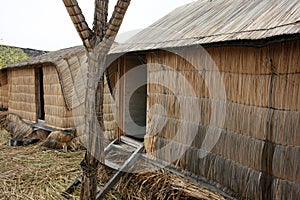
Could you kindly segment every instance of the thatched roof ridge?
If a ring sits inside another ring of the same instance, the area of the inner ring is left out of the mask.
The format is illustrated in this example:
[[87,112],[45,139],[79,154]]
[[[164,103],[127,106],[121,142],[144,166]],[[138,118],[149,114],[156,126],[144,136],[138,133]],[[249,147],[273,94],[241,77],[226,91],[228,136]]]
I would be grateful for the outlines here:
[[296,34],[299,35],[300,31],[300,2],[296,0],[201,0],[179,7],[147,28],[143,30],[127,41],[111,51],[113,53],[148,50],[166,48],[182,47],[191,45],[219,43],[220,42],[251,40],[258,40],[270,38],[277,36],[290,35]]
[[[179,7],[137,34],[123,44],[114,44],[109,54],[164,48],[181,47],[202,44],[206,44],[230,41],[257,40],[286,35],[296,35],[300,36],[300,2],[293,0],[199,0]],[[23,62],[16,63],[4,68],[12,68],[47,63],[55,63],[75,55],[83,54],[86,51],[82,45],[51,52],[28,60]]]
[[82,46],[76,46],[74,47],[63,49],[56,51],[50,52],[30,59],[25,61],[16,63],[5,67],[6,69],[11,68],[26,66],[39,65],[37,64],[51,63],[55,64],[57,62],[63,59],[69,58],[75,55],[79,54],[83,54],[85,51],[84,47]]

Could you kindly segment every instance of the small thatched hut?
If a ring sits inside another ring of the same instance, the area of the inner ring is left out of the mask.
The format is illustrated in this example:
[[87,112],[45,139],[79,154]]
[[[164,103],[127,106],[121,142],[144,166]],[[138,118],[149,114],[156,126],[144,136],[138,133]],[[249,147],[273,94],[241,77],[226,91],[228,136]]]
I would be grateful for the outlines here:
[[[132,120],[137,115],[146,121],[145,134],[145,146],[148,152],[152,152],[156,158],[171,162],[195,177],[201,177],[242,199],[298,199],[300,194],[300,77],[300,2],[292,0],[257,0],[249,1],[239,0],[200,0],[178,8],[139,33],[124,44],[118,45],[111,53],[128,53],[118,60],[123,73],[134,67],[146,62],[147,66],[144,77],[147,83],[147,89],[141,89],[138,93],[145,93],[137,98],[139,104],[143,103],[144,107],[139,105],[135,109],[129,110]],[[172,71],[179,72],[192,87],[194,94],[188,95],[178,79],[172,79]],[[121,106],[120,123],[126,131],[126,126],[131,126],[126,110]],[[215,87],[220,79],[226,95],[211,93],[210,89]],[[131,79],[125,79],[119,101],[125,104],[127,99],[126,81],[130,83]],[[206,145],[208,141],[205,134],[211,134],[212,140],[216,139],[216,143],[209,152]],[[198,107],[189,107],[191,100],[198,102]],[[186,150],[182,157],[174,160],[182,150]],[[196,126],[183,127],[183,124],[194,124],[197,118]],[[211,60],[206,55],[199,45],[204,47]],[[182,113],[188,113],[183,120]],[[187,143],[191,137],[192,143]],[[164,86],[157,84],[164,82]]]
[[[73,110],[77,105],[73,105],[74,83],[76,77],[77,77],[80,66],[86,63],[87,58],[83,47],[79,46],[48,53],[31,59],[8,66],[1,70],[0,97],[0,104],[2,108],[6,108],[10,112],[20,115],[23,119],[33,123],[45,124],[52,127],[62,129],[75,127],[74,121]],[[111,113],[109,104],[111,103],[111,97],[107,84],[105,84],[105,91],[109,96],[105,95],[104,106],[106,113],[105,117],[106,133],[108,134],[112,133],[114,126],[112,122],[114,118],[108,113]]]

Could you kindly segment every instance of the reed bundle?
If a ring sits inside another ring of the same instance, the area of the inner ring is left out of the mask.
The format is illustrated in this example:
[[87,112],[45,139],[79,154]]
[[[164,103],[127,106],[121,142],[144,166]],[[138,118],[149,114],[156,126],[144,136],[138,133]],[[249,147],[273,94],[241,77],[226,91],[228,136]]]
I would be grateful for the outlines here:
[[74,134],[72,133],[65,133],[62,131],[55,131],[51,132],[45,141],[41,144],[42,146],[54,149],[62,149],[67,150],[67,149],[74,137]]
[[[79,54],[81,55],[76,55],[71,57],[67,57],[63,60],[61,60],[56,63],[56,68],[55,66],[58,76],[58,82],[60,83],[62,92],[64,96],[65,102],[68,109],[69,110],[70,110],[76,107],[82,103],[84,99],[86,79],[87,68],[87,58],[85,54]],[[76,101],[73,100],[75,99]]]
[[273,182],[272,186],[274,197],[275,200],[286,199],[296,199],[299,197],[300,193],[300,186],[299,182],[293,182],[285,180],[279,179],[275,179]]
[[297,74],[288,74],[276,75],[275,77],[274,86],[274,90],[272,94],[272,107],[279,109],[288,110],[295,110],[299,111],[300,109],[300,69]]
[[6,117],[7,121],[7,124],[6,129],[10,132],[13,139],[22,139],[29,135],[33,132],[33,127],[24,121],[19,115],[12,113],[8,113]]
[[179,177],[164,170],[158,170],[154,172],[130,175],[125,176],[117,185],[116,190],[121,194],[121,198],[128,199],[143,199],[147,200],[156,199],[204,199],[209,200],[214,199],[219,200],[224,199],[221,195],[217,194],[205,189]]
[[277,144],[274,151],[274,155],[275,159],[273,159],[273,175],[274,175],[281,179],[288,180],[292,182],[298,182],[298,185],[300,185],[300,167],[299,162],[300,150],[299,146],[297,147],[278,145]]
[[[118,198],[125,199],[141,199],[145,200],[160,199],[204,199],[210,200],[213,199],[220,200],[225,199],[220,195],[210,191],[200,186],[195,184],[190,181],[180,177],[165,170],[157,169],[151,172],[147,172],[132,174],[127,174],[123,177],[121,179],[114,188],[113,192]],[[113,174],[112,170],[100,164],[99,171],[103,172],[99,174],[100,185],[105,185]],[[149,163],[144,163],[145,167],[151,167]],[[139,161],[139,164],[142,164],[141,161]]]

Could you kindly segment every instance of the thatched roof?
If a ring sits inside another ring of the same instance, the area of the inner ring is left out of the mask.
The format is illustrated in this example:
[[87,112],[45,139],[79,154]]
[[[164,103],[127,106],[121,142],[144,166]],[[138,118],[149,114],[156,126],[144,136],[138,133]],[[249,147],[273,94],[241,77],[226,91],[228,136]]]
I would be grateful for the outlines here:
[[5,67],[6,69],[11,68],[26,66],[38,65],[39,64],[52,63],[54,64],[59,61],[64,59],[69,58],[75,55],[79,54],[83,54],[85,51],[84,47],[82,46],[76,46],[74,47],[63,49],[56,51],[51,52],[35,57],[25,61],[16,63]]
[[[165,48],[176,47],[181,47],[200,44],[207,44],[221,42],[243,40],[256,40],[269,38],[282,35],[296,35],[300,36],[300,2],[296,0],[212,0],[200,0],[195,2],[179,7],[167,15],[139,33],[123,44],[114,45],[111,50],[110,54]],[[72,99],[74,87],[74,77],[80,65],[86,62],[85,50],[83,46],[78,46],[70,48],[64,49],[52,52],[21,62],[5,67],[5,69],[29,66],[37,66],[42,64],[51,63],[55,66],[58,72],[65,100],[68,108],[71,109],[76,105],[72,105]]]
[[77,46],[75,47],[69,48],[56,51],[48,53],[32,58],[28,60],[13,64],[2,69],[2,71],[9,69],[23,67],[38,67],[44,64],[51,64],[56,67],[58,74],[61,87],[64,97],[67,108],[71,109],[78,105],[73,105],[72,99],[74,92],[77,94],[77,88],[74,87],[75,83],[74,82],[78,73],[79,67],[85,64],[87,60],[84,47],[82,46]]
[[[179,7],[165,16],[124,43],[119,45],[114,44],[110,52],[111,54],[118,53],[122,53],[131,51],[148,50],[162,48],[187,46],[199,44],[204,44],[240,40],[258,40],[283,35],[300,35],[300,2],[296,0],[216,0],[199,0]],[[26,61],[17,63],[6,67],[9,68],[33,65],[47,63],[55,63],[60,60],[79,54],[83,54],[85,50],[83,46],[77,46],[48,53],[31,59]]]
[[300,1],[296,0],[201,0],[179,7],[147,28],[141,31],[124,44],[120,45],[111,52],[122,52],[137,51],[173,47],[180,47],[201,44],[206,44],[242,40],[256,40],[270,38],[276,36],[300,34]]

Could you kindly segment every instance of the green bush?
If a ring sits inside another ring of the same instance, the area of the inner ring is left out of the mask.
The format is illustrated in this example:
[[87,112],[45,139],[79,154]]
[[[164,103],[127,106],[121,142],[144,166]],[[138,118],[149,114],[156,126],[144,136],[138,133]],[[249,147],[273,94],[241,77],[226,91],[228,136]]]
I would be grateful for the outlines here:
[[30,58],[22,49],[18,48],[11,47],[5,46],[1,46],[0,49],[0,68],[4,67],[8,65],[10,65],[14,63],[26,60]]

